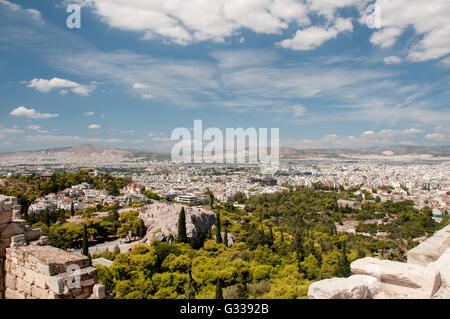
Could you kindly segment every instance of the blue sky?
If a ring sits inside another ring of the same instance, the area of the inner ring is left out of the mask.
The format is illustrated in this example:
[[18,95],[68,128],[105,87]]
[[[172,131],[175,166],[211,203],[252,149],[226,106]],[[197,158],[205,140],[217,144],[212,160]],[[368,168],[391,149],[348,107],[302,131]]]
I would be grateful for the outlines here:
[[[167,151],[171,148],[170,133],[177,127],[192,128],[195,119],[202,119],[204,127],[280,128],[280,144],[297,148],[345,148],[390,145],[448,145],[450,113],[450,28],[448,21],[450,2],[446,0],[415,1],[307,0],[108,0],[36,1],[0,0],[0,151],[15,151],[90,143],[115,147]],[[81,4],[81,29],[69,29],[66,25],[68,3]],[[380,10],[380,28],[368,28],[366,7],[375,3]]]

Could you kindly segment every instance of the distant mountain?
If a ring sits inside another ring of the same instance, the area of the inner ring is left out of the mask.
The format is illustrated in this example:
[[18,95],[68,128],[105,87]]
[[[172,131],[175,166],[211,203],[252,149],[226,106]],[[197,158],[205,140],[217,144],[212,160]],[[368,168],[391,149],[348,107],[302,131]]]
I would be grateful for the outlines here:
[[155,160],[170,160],[170,154],[160,152],[150,151],[128,150],[116,148],[112,148],[98,145],[83,144],[83,145],[68,147],[55,148],[40,150],[9,153],[0,153],[0,156],[5,156],[25,154],[38,154],[42,155],[49,154],[61,153],[72,154],[79,156],[86,157],[94,155],[111,155],[127,157],[132,159]]
[[[417,146],[408,146],[396,145],[398,146],[380,147],[374,147],[362,149],[297,149],[280,146],[280,159],[287,159],[322,158],[358,158],[377,157],[408,156],[415,157],[419,156],[434,157],[450,157],[450,146],[431,147]],[[171,160],[171,154],[153,151],[132,150],[113,148],[96,145],[85,144],[71,147],[54,148],[42,150],[8,153],[0,153],[0,157],[24,154],[38,154],[42,155],[60,153],[69,153],[84,157],[95,155],[109,155],[126,157],[131,159],[140,160],[151,160],[164,161]]]
[[284,159],[296,159],[316,157],[327,158],[338,158],[359,157],[380,156],[384,157],[395,156],[403,156],[407,155],[414,156],[420,156],[427,155],[433,157],[450,157],[450,146],[431,147],[417,146],[411,146],[395,145],[397,146],[376,147],[361,149],[297,149],[286,147],[280,147],[280,157]]

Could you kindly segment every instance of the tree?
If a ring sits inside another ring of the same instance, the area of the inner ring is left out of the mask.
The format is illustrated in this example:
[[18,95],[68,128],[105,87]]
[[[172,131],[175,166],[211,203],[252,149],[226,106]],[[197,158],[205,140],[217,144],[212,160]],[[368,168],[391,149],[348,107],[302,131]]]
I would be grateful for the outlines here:
[[182,208],[179,215],[178,226],[178,242],[182,243],[186,243],[187,242],[186,225],[186,216],[184,207],[182,207]]
[[86,224],[84,224],[83,227],[83,234],[82,251],[82,255],[87,256],[89,256],[88,244],[87,229]]
[[227,227],[225,227],[224,234],[224,238],[223,242],[226,247],[228,247],[228,232]]
[[216,243],[220,244],[224,241],[222,241],[221,227],[220,214],[218,211],[216,214]]
[[71,216],[73,217],[75,214],[74,204],[72,200],[71,205]]
[[221,283],[221,280],[218,278],[216,282],[216,292],[215,299],[224,299],[223,295],[223,291]]

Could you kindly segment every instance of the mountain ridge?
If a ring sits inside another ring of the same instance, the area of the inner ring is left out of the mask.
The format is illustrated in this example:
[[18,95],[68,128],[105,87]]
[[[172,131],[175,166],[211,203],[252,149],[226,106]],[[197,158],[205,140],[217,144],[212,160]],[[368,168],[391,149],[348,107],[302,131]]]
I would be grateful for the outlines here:
[[[339,148],[335,149],[331,148],[302,149],[280,146],[280,158],[285,159],[292,159],[309,157],[313,156],[322,157],[333,158],[376,155],[377,156],[412,155],[430,155],[436,157],[450,157],[450,146],[435,146],[431,147],[423,146],[414,146],[395,145],[391,146],[385,146],[365,148]],[[161,152],[149,150],[131,149],[124,149],[104,146],[91,144],[82,144],[73,146],[34,150],[14,152],[8,152],[0,153],[0,156],[39,153],[43,154],[48,153],[72,153],[78,155],[89,156],[95,154],[114,154],[121,155],[133,158],[166,159],[170,158],[170,153]]]

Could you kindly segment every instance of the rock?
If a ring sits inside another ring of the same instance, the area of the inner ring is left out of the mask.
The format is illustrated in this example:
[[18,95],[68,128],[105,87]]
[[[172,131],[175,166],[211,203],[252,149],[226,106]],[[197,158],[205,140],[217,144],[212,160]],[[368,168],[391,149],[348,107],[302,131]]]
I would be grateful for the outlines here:
[[100,299],[104,299],[106,297],[106,293],[104,285],[100,284],[95,284],[93,288],[93,296],[96,298]]
[[201,245],[205,236],[215,222],[215,213],[210,211],[195,207],[190,207],[177,204],[155,202],[154,204],[148,205],[142,208],[140,214],[140,218],[142,218],[147,229],[147,233],[144,242],[148,244],[154,239],[162,240],[166,240],[171,237],[176,238],[178,234],[178,227],[177,227],[179,215],[182,207],[185,207],[186,217],[186,230],[189,243],[194,247],[197,247]]
[[42,234],[42,230],[40,229],[31,229],[26,231],[25,234],[26,241],[32,241],[36,240],[40,238]]
[[316,282],[310,285],[308,292],[309,299],[371,299],[379,291],[380,285],[379,281],[375,278],[371,276],[361,275],[354,275],[347,278],[336,278],[328,279]]
[[421,265],[425,266],[432,262],[436,261],[450,246],[450,224],[444,228],[438,231],[431,237],[414,248],[407,252],[408,263]]
[[101,265],[108,268],[113,264],[113,262],[104,258],[97,258],[92,260],[92,264],[93,266],[97,265]]
[[381,289],[389,295],[397,295],[406,298],[414,298],[427,299],[432,297],[435,292],[440,288],[440,276],[438,271],[431,270],[419,265],[397,262],[386,260],[381,260],[369,257],[354,261],[351,265],[352,274],[360,274],[372,276],[377,278],[382,282]]
[[157,239],[159,241],[165,241],[166,239],[163,233],[161,232],[159,232],[154,235],[154,239]]
[[441,283],[441,287],[446,288],[450,288],[450,248],[448,248],[439,258],[438,260],[427,265],[426,268],[434,271],[438,271],[440,273]]

